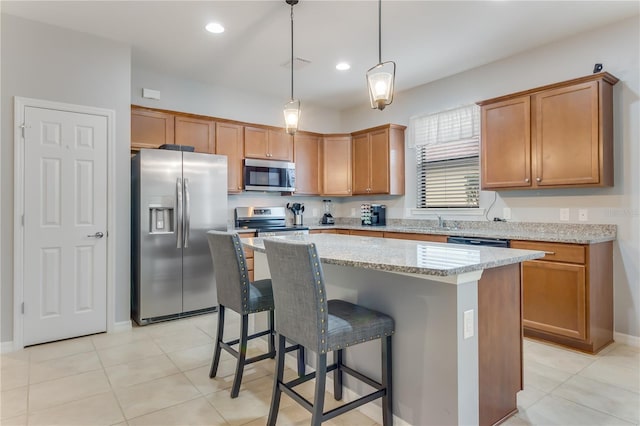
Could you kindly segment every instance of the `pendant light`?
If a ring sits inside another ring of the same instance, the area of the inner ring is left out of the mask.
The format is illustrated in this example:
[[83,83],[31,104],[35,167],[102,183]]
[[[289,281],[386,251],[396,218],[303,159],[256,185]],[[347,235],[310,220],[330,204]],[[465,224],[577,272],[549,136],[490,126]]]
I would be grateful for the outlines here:
[[378,0],[379,6],[378,10],[379,14],[379,47],[378,51],[379,55],[379,59],[378,64],[368,70],[366,75],[369,92],[371,108],[382,110],[393,101],[395,73],[395,62],[389,61],[383,63],[381,59],[381,4],[382,0]]
[[294,45],[293,22],[293,6],[297,4],[299,0],[285,0],[291,7],[291,11],[290,15],[291,19],[291,96],[290,101],[286,104],[284,108],[285,128],[287,133],[292,135],[295,134],[298,128],[298,124],[300,115],[300,101],[295,99],[294,98],[294,79],[293,75],[294,69],[294,54],[293,49]]

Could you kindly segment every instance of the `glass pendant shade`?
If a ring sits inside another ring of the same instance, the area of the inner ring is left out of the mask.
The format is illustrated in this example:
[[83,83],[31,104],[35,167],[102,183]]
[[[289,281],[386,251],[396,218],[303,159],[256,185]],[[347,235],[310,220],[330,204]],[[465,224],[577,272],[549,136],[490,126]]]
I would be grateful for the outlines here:
[[369,92],[371,108],[382,110],[393,101],[395,73],[395,64],[392,60],[387,62],[380,63],[368,70],[366,75]]
[[288,134],[295,134],[298,129],[298,125],[300,114],[300,101],[293,99],[286,104],[284,108],[285,128]]

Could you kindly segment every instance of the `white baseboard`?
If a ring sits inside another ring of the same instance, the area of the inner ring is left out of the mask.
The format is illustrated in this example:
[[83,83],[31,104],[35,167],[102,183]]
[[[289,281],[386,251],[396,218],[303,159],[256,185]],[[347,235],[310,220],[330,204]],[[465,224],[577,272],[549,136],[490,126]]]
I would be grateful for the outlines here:
[[110,333],[115,333],[125,331],[130,331],[132,328],[132,324],[131,320],[125,320],[127,321],[115,322],[113,325],[110,330],[107,331]]
[[[357,409],[361,412],[378,423],[378,424],[382,424],[382,411],[377,402],[365,404]],[[285,366],[297,371],[297,351],[292,351],[285,356]],[[344,386],[343,391],[343,402],[347,403],[355,400],[363,396]],[[410,424],[395,415],[393,417],[393,424],[396,426],[411,426]],[[268,346],[265,339],[256,339],[255,342],[257,342],[261,350],[268,351]],[[332,375],[327,375],[326,386],[327,389],[333,389],[333,384]],[[307,364],[307,372],[309,368]],[[309,353],[307,350],[307,357]]]
[[622,333],[614,332],[614,340],[615,342],[624,344],[635,347],[640,347],[640,337],[636,336],[627,335]]
[[7,353],[15,351],[13,341],[8,341],[6,342],[1,342],[0,345],[0,353]]

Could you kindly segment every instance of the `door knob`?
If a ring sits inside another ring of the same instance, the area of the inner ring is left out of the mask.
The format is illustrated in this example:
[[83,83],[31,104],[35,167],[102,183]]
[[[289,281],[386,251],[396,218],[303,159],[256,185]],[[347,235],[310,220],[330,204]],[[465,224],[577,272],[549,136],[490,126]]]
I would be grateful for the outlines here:
[[103,237],[105,235],[101,232],[96,232],[95,234],[91,235],[91,234],[86,236],[88,237],[95,238],[99,239]]

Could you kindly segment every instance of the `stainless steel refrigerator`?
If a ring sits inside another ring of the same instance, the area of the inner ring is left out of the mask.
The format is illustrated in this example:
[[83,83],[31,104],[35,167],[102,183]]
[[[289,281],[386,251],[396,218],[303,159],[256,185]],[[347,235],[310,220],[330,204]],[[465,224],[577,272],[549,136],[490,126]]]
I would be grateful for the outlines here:
[[139,325],[216,309],[217,299],[213,267],[206,236],[208,230],[227,230],[227,157],[223,156],[161,149],[141,149],[132,159],[132,316]]

